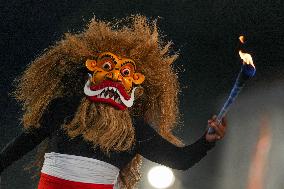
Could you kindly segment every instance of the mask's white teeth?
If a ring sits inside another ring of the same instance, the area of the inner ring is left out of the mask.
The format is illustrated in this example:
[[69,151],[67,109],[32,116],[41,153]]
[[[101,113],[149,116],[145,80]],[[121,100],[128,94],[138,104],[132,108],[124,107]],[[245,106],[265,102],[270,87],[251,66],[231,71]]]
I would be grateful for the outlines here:
[[[113,87],[107,87],[99,90],[93,91],[90,88],[91,81],[89,80],[88,80],[85,85],[84,88],[84,93],[88,96],[95,96],[99,98],[106,98],[106,99],[110,98],[110,94],[107,92],[112,90],[119,95],[119,96],[120,97],[115,99],[113,95],[111,98],[111,99],[118,103],[123,103],[125,106],[130,107],[133,105],[134,101],[134,94],[137,87],[133,88],[132,93],[131,91],[130,99],[128,100],[125,99],[124,96],[122,96],[120,92],[117,88]],[[105,93],[107,93],[107,94],[105,97]]]
[[115,101],[117,103],[119,103],[119,98],[116,98]]
[[92,91],[90,88],[91,81],[89,80],[88,80],[85,85],[84,88],[84,93],[88,96],[95,96],[101,94],[104,89],[96,90],[97,91]]
[[130,107],[133,105],[134,100],[134,96],[135,90],[138,88],[136,87],[134,88],[133,89],[131,93],[131,96],[129,100],[127,100],[123,97],[119,91],[118,89],[117,93],[119,94],[120,99],[125,106]]
[[103,94],[104,97],[107,93],[107,89],[105,87],[101,94]]

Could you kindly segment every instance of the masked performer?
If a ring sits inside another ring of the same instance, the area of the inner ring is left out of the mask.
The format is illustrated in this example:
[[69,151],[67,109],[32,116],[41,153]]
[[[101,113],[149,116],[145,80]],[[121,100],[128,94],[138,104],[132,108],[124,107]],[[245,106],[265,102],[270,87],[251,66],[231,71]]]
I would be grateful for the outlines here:
[[171,43],[161,41],[155,21],[148,21],[144,16],[133,16],[126,19],[109,23],[93,19],[85,31],[78,34],[68,34],[60,41],[48,49],[38,58],[30,64],[19,80],[15,94],[16,98],[23,104],[24,112],[22,120],[24,132],[8,144],[2,151],[0,155],[0,172],[34,148],[44,140],[48,142],[48,147],[45,152],[38,189],[68,189],[72,188],[89,189],[113,189],[116,182],[120,188],[133,188],[140,178],[139,172],[142,156],[150,160],[172,168],[184,170],[189,168],[202,159],[213,146],[215,142],[224,136],[225,130],[225,124],[217,125],[214,119],[209,120],[209,125],[215,129],[215,134],[205,134],[193,144],[185,146],[171,133],[177,122],[179,113],[177,104],[178,86],[177,76],[170,65],[177,59],[177,54],[169,54]]

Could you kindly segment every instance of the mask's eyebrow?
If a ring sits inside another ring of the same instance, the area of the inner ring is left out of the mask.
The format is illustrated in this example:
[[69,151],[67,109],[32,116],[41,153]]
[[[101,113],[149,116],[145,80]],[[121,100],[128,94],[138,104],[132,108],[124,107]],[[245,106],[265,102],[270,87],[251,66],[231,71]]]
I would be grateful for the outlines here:
[[134,68],[135,71],[136,69],[136,64],[132,61],[128,60],[124,62],[123,62],[121,66],[123,66],[127,64],[132,64]]
[[99,58],[101,59],[107,57],[107,58],[111,58],[114,64],[116,65],[117,63],[116,59],[111,55],[109,54],[105,54],[101,57]]

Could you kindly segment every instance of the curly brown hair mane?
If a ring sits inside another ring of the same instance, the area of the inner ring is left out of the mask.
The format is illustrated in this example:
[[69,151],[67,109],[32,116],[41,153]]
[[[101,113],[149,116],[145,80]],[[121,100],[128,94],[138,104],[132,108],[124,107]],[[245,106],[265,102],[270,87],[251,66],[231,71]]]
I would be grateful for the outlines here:
[[[177,76],[171,65],[175,61],[178,56],[176,53],[169,53],[172,43],[163,41],[160,35],[156,24],[156,20],[149,20],[145,17],[140,15],[135,15],[125,19],[109,22],[92,19],[86,30],[80,33],[74,34],[66,34],[64,38],[49,48],[40,56],[30,64],[18,81],[15,93],[16,99],[23,104],[24,114],[22,120],[25,129],[37,128],[40,127],[39,121],[50,102],[54,99],[78,93],[82,94],[84,81],[83,70],[85,60],[97,57],[99,53],[109,51],[124,57],[130,57],[136,62],[138,70],[137,71],[145,75],[145,81],[141,86],[143,89],[143,94],[128,111],[120,112],[126,118],[118,121],[125,121],[125,128],[120,131],[119,136],[123,136],[120,141],[111,142],[113,136],[108,132],[104,137],[99,137],[100,132],[111,129],[115,121],[111,122],[111,126],[106,127],[105,121],[99,117],[104,110],[107,114],[118,110],[110,109],[103,105],[95,105],[84,98],[78,108],[73,120],[64,127],[71,138],[79,135],[83,135],[85,140],[92,142],[106,152],[114,150],[118,151],[129,150],[135,140],[134,132],[132,127],[131,116],[136,115],[143,117],[145,121],[152,125],[164,138],[177,145],[182,145],[181,141],[172,134],[172,129],[176,126],[179,115],[177,97],[179,90]],[[140,178],[139,173],[141,158],[138,154],[120,173],[120,183],[122,188],[133,188]],[[100,120],[94,127],[94,119]]]

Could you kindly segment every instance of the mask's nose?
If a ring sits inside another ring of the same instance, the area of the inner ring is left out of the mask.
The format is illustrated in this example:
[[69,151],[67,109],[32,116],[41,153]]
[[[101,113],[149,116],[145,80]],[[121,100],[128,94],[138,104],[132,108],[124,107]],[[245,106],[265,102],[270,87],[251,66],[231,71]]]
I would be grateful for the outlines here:
[[106,78],[112,80],[116,82],[118,81],[122,81],[122,77],[120,71],[118,70],[114,70],[110,72],[106,75]]

